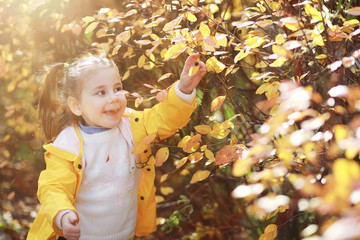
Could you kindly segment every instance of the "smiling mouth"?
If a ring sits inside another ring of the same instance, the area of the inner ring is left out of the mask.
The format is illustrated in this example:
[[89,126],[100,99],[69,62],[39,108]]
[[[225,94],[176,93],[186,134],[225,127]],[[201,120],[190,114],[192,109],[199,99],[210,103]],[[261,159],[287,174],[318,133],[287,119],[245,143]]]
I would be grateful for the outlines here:
[[109,110],[105,110],[104,113],[107,114],[113,114],[118,113],[120,109],[111,109]]

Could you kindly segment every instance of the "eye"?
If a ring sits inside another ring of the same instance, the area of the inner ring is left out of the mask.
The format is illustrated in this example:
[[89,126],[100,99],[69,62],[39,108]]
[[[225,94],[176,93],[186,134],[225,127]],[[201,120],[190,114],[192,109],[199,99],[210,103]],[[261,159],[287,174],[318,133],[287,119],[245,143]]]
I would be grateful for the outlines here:
[[122,90],[122,87],[120,86],[115,88],[115,92],[118,92]]
[[95,92],[97,93],[95,94],[100,96],[105,95],[105,91],[101,90],[102,91]]

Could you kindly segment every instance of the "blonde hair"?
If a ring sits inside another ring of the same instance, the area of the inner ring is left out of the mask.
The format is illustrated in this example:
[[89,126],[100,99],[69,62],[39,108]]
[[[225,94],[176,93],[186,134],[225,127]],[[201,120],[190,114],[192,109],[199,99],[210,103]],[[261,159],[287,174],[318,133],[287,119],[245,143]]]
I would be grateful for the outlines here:
[[47,72],[40,95],[38,109],[38,116],[41,128],[47,141],[51,141],[59,134],[61,130],[73,123],[77,118],[70,110],[67,104],[67,100],[69,96],[77,98],[81,93],[82,87],[82,79],[89,75],[93,74],[101,68],[113,67],[117,69],[117,67],[113,60],[102,56],[93,55],[75,59],[68,63],[59,63],[52,66]]

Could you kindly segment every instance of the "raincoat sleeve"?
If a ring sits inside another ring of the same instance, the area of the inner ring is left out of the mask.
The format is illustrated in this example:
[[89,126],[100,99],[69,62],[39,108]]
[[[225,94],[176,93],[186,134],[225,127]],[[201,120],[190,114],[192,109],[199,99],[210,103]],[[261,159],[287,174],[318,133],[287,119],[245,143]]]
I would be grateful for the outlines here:
[[[75,200],[74,198],[78,179],[76,170],[74,168],[72,160],[63,159],[64,155],[60,156],[49,151],[48,150],[45,154],[46,169],[41,172],[38,183],[38,190],[37,195],[47,219],[57,235],[62,235],[62,231],[58,227],[56,223],[56,216],[61,210],[65,210],[67,209],[72,210],[76,213],[74,205]],[[67,153],[70,158],[68,159],[77,158],[70,153]],[[52,150],[53,146],[47,146]],[[45,150],[46,146],[44,146]]]
[[170,88],[163,102],[161,102],[149,109],[145,109],[143,113],[143,117],[144,125],[148,134],[157,133],[160,139],[165,139],[173,134],[179,129],[185,126],[189,122],[191,114],[195,110],[196,106],[196,99],[190,104],[185,102],[179,98],[175,92],[174,88],[175,84],[173,84]]

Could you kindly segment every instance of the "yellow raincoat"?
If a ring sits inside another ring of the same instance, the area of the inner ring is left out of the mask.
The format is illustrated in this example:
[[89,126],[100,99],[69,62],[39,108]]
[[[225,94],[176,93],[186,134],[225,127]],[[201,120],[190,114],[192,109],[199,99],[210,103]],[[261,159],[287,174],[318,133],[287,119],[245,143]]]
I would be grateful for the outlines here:
[[[40,175],[38,185],[38,198],[41,204],[40,210],[31,227],[27,237],[28,240],[40,240],[55,239],[59,236],[62,236],[62,231],[57,227],[56,220],[56,216],[61,210],[68,209],[76,211],[74,207],[76,196],[78,192],[82,177],[82,140],[77,125],[75,124],[76,133],[78,137],[77,142],[80,147],[78,155],[57,148],[50,144],[45,144],[44,147],[46,151],[45,156],[46,168]],[[124,117],[130,117],[131,132],[135,146],[141,143],[145,136],[155,133],[162,139],[171,136],[176,130],[185,126],[188,122],[192,113],[196,106],[196,100],[190,105],[181,100],[175,93],[173,84],[168,93],[164,101],[149,109],[142,111],[135,111]],[[135,235],[141,237],[156,231],[156,209],[154,180],[155,176],[155,160],[151,153],[150,144],[139,148],[144,151],[138,155],[141,163],[147,163],[142,169],[142,176],[138,190],[138,208],[137,221],[135,231]]]

